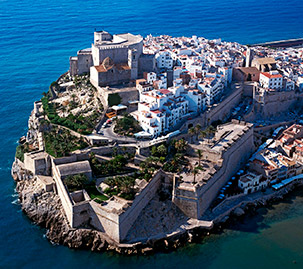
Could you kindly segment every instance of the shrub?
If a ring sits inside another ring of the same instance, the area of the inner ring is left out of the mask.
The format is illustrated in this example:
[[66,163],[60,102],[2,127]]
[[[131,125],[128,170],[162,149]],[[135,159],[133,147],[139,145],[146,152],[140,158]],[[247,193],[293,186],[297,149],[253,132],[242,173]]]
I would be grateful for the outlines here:
[[112,175],[117,174],[123,172],[127,170],[126,166],[127,162],[127,160],[124,156],[120,155],[115,156],[114,158],[108,161],[100,163],[94,155],[92,155],[90,161],[92,169],[94,174],[99,176],[103,175]]
[[23,162],[24,160],[24,150],[23,145],[18,145],[16,149],[15,157],[21,161]]
[[125,115],[125,116],[121,118],[116,120],[116,123],[114,131],[122,135],[132,135],[142,130],[142,129],[137,120],[130,115],[128,114]]
[[108,96],[108,102],[109,106],[117,105],[120,104],[120,103],[122,99],[118,93],[114,93],[109,95]]
[[61,157],[68,156],[70,152],[71,152],[78,149],[82,149],[88,147],[88,143],[82,138],[78,138],[70,134],[70,132],[66,130],[59,130],[58,128],[54,128],[49,132],[44,132],[43,134],[45,145],[46,152],[55,157]]
[[[100,115],[99,113],[95,111],[89,116],[85,117],[81,115],[74,115],[71,113],[66,117],[61,117],[57,114],[56,109],[53,103],[49,102],[48,96],[44,96],[41,100],[43,105],[43,108],[51,123],[61,125],[73,130],[82,134],[91,134],[98,120]],[[76,107],[76,104],[72,104],[73,101],[70,103],[72,107]]]
[[82,174],[75,174],[77,175],[73,175],[67,176],[64,180],[64,182],[68,190],[71,192],[78,190],[84,189],[85,185],[88,183],[88,179],[86,175]]
[[32,151],[31,149],[30,151],[29,144],[27,142],[23,144],[19,144],[16,148],[15,158],[16,156],[16,158],[23,162],[24,160],[24,153],[26,153]]

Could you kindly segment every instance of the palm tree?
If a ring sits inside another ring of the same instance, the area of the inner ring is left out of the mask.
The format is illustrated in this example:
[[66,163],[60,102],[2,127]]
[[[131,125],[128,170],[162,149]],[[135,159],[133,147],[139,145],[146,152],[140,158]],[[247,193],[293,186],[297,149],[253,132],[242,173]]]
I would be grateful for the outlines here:
[[198,148],[197,152],[199,160],[199,168],[201,165],[202,151],[199,149]]
[[198,138],[198,136],[200,132],[202,127],[200,126],[202,125],[198,124],[194,127],[196,138],[197,140]]
[[207,129],[208,134],[211,135],[215,133],[216,131],[216,130],[211,124]]
[[193,142],[193,137],[196,133],[196,131],[194,127],[191,127],[188,131],[188,133],[191,137],[191,142]]
[[181,153],[181,152],[185,152],[187,148],[188,144],[187,143],[184,139],[182,139],[175,142],[175,147],[177,150],[177,151]]
[[199,174],[200,171],[199,170],[196,166],[192,171],[193,176],[194,174],[194,179],[193,184],[197,183],[196,182],[196,175]]
[[207,134],[206,130],[202,130],[204,131],[200,131],[199,138],[204,139],[207,135]]

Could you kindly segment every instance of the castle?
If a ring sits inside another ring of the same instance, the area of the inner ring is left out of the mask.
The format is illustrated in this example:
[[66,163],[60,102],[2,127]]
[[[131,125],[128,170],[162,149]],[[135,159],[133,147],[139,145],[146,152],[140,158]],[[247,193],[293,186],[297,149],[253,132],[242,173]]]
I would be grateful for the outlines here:
[[135,81],[138,77],[143,76],[143,72],[150,72],[155,70],[155,56],[152,54],[143,54],[143,38],[139,35],[134,35],[129,33],[112,35],[105,31],[96,31],[94,34],[94,42],[90,48],[79,50],[76,57],[70,57],[70,75],[80,75],[86,73],[90,73],[90,81],[95,87],[102,86],[108,86],[122,84],[127,84],[132,81]]

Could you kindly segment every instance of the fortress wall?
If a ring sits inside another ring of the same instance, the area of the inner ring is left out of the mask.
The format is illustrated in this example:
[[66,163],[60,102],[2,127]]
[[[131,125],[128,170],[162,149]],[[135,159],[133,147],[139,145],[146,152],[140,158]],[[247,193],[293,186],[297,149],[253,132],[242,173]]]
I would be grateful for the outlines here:
[[39,151],[34,152],[30,153],[25,153],[24,156],[24,168],[30,171],[35,175],[46,175],[48,171],[47,171],[49,168],[49,159],[47,154],[43,154],[43,151],[40,152],[41,154],[41,156],[35,156],[35,154],[39,154]]
[[288,91],[290,92],[278,92],[274,94],[265,95],[264,97],[264,101],[265,103],[263,109],[263,114],[265,117],[272,116],[278,113],[287,111],[288,109],[298,101],[302,101],[303,94],[297,94],[293,91]]
[[96,88],[98,88],[99,84],[99,74],[95,67],[93,66],[91,67],[90,68],[90,81],[92,85]]
[[126,236],[129,230],[138,217],[141,212],[150,201],[155,195],[161,184],[161,177],[166,175],[161,171],[163,170],[159,170],[142,191],[135,198],[130,208],[124,213],[120,215],[119,220],[119,231],[120,241],[122,241]]
[[246,162],[254,151],[253,128],[250,128],[248,132],[244,135],[226,151],[223,155],[223,164],[221,169],[217,171],[209,181],[203,186],[198,191],[199,201],[199,205],[198,216],[201,216],[207,209],[216,197],[219,191],[227,182]]
[[135,153],[137,148],[134,146],[124,146],[120,145],[122,146],[106,146],[97,148],[93,148],[89,151],[96,153],[95,154],[103,155],[107,155],[112,154],[114,148],[118,149],[117,150],[117,154],[122,154],[127,152],[130,153]]
[[69,60],[70,65],[69,70],[69,71],[72,76],[77,75],[78,71],[78,57],[70,57]]
[[233,93],[226,98],[221,102],[218,104],[212,107],[209,112],[206,112],[206,119],[209,124],[210,124],[215,121],[219,120],[223,120],[228,116],[230,115],[231,111],[231,109],[239,103],[242,97],[243,91],[243,85],[238,84],[234,86],[234,88]]
[[226,151],[224,151],[222,158],[224,159],[221,169],[216,172],[207,182],[206,184],[202,186],[197,188],[196,191],[184,190],[174,186],[173,195],[173,201],[187,216],[195,218],[200,218],[210,205],[216,197],[219,191],[227,182],[245,163],[253,152],[254,150],[253,132],[253,128],[250,128],[242,137],[232,144],[230,148]]
[[92,51],[93,61],[93,65],[96,66],[100,65],[100,56],[99,52],[100,52],[99,48],[97,47],[93,44],[92,45]]
[[197,215],[198,209],[197,198],[183,197],[178,194],[179,195],[173,196],[173,203],[187,216],[191,218],[198,219],[198,213]]
[[90,202],[91,207],[90,218],[91,218],[90,223],[92,225],[97,229],[106,233],[110,237],[116,241],[121,243],[126,236],[129,230],[138,217],[141,212],[149,202],[155,195],[161,184],[161,178],[166,175],[160,170],[155,175],[151,180],[147,186],[137,195],[132,203],[129,208],[127,208],[125,212],[119,214],[119,212],[109,212],[104,208],[100,205],[93,201]]
[[223,120],[228,116],[230,115],[231,111],[231,109],[239,103],[242,97],[243,91],[243,85],[239,84],[237,84],[232,87],[234,88],[232,93],[226,98],[221,102],[217,104],[212,106],[209,111],[206,111],[196,118],[192,120],[188,120],[180,129],[181,131],[185,129],[190,125],[194,126],[198,124],[205,127],[209,125],[213,122],[219,120]]
[[198,213],[197,195],[193,187],[193,191],[187,190],[180,188],[176,187],[176,184],[178,184],[177,179],[174,179],[173,186],[173,195],[172,200],[175,205],[186,215],[191,218],[197,219],[198,217],[197,211]]
[[73,221],[73,203],[71,198],[62,181],[59,173],[53,161],[52,162],[52,168],[53,178],[56,184],[56,189],[59,196],[64,210],[68,221],[71,227],[75,227]]
[[290,120],[292,121],[286,121],[277,123],[270,125],[268,125],[260,127],[255,127],[255,131],[259,133],[260,133],[260,132],[264,134],[265,133],[269,132],[269,131],[277,128],[281,126],[287,125],[290,126],[295,123],[295,120]]
[[[114,66],[112,69],[106,72],[99,72],[98,75],[98,85],[103,86],[117,85],[119,84],[128,83],[131,79],[131,70],[129,69],[123,70],[119,70]],[[94,77],[93,80],[95,79]]]
[[81,226],[89,221],[90,217],[91,208],[89,202],[90,201],[85,201],[78,204],[75,204],[73,207],[73,226],[71,227],[77,227]]
[[90,224],[96,228],[96,229],[104,232],[111,238],[118,242],[119,242],[120,239],[119,234],[119,215],[116,213],[112,213],[105,210],[99,204],[94,201],[90,201],[91,210],[90,213]]
[[139,94],[138,90],[134,87],[132,88],[127,88],[127,90],[123,91],[119,91],[119,94],[122,100],[121,99],[121,103],[125,105],[129,105],[128,101],[135,101],[139,100]]
[[245,82],[243,86],[243,96],[253,98],[253,91],[255,83],[253,82]]
[[127,102],[131,101],[135,101],[139,100],[139,91],[134,87],[130,87],[118,89],[110,90],[105,90],[104,88],[98,87],[97,88],[98,92],[103,98],[106,102],[107,106],[108,104],[108,96],[111,94],[118,93],[121,98],[121,104],[129,106],[128,105],[130,104]]
[[25,169],[29,170],[30,171],[34,174],[37,174],[35,173],[36,171],[35,161],[32,157],[31,159],[31,154],[29,153],[25,153],[24,156],[24,165]]
[[58,165],[62,164],[71,163],[79,161],[88,160],[89,158],[88,153],[76,153],[78,154],[73,154],[70,156],[58,158],[54,159],[54,164]]
[[127,63],[128,61],[128,48],[126,47],[113,47],[115,48],[108,47],[108,49],[100,49],[99,52],[99,63],[98,65],[102,64],[103,60],[108,57],[110,57],[113,61],[115,64],[120,63]]

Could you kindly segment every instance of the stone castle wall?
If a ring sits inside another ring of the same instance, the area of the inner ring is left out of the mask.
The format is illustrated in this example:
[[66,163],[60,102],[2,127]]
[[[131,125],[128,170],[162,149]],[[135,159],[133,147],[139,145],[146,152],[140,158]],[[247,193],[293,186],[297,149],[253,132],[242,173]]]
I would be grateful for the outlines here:
[[154,196],[156,192],[159,188],[161,184],[161,178],[166,175],[160,170],[155,175],[151,180],[147,186],[138,194],[132,202],[130,207],[126,209],[126,211],[120,214],[118,213],[110,212],[92,200],[90,203],[93,212],[91,212],[91,224],[97,229],[103,231],[113,239],[118,242],[121,242],[126,236],[129,230],[138,217],[141,212],[144,208]]
[[180,128],[181,131],[186,129],[190,126],[194,126],[198,124],[199,124],[204,127],[205,127],[218,120],[223,120],[227,118],[230,114],[233,107],[239,103],[242,97],[243,91],[243,85],[241,84],[235,84],[233,87],[233,92],[226,98],[221,102],[212,106],[209,110],[205,112],[196,118],[191,120],[187,120],[185,124]]
[[194,218],[200,218],[216,197],[220,189],[225,185],[232,175],[236,173],[245,163],[253,152],[254,151],[253,128],[249,128],[245,134],[235,142],[223,153],[222,158],[223,160],[222,167],[212,175],[210,175],[208,180],[205,184],[201,185],[196,188],[192,187],[192,189],[179,189],[177,183],[175,183],[173,195],[173,202],[188,216]]
[[59,196],[68,221],[71,227],[74,227],[73,212],[73,204],[72,200],[61,179],[59,172],[56,167],[52,160],[52,175],[54,180],[56,184],[56,191]]
[[126,236],[129,230],[138,217],[141,212],[150,201],[155,195],[161,184],[161,178],[166,175],[161,171],[163,170],[159,170],[144,189],[136,196],[131,206],[126,212],[121,215],[120,214],[119,223],[119,232],[120,240],[123,240]]
[[118,90],[107,90],[103,88],[99,87],[97,87],[98,93],[102,96],[108,106],[108,97],[111,93],[112,94],[118,93],[121,98],[121,102],[120,103],[124,105],[129,105],[129,101],[135,101],[139,100],[139,94],[138,90],[134,87],[123,88]]

